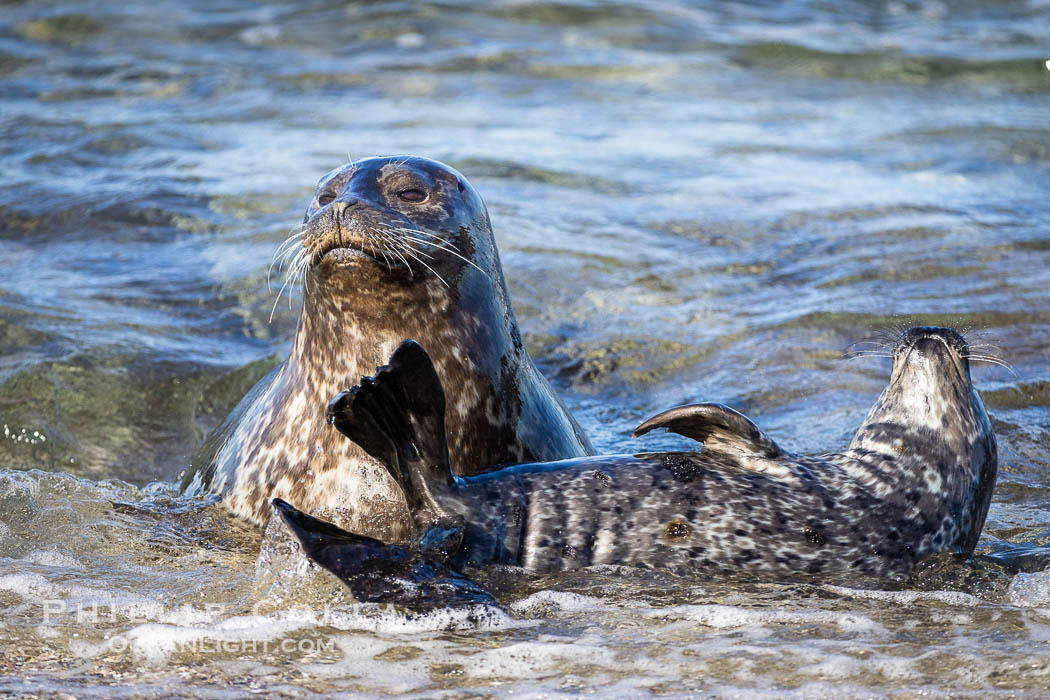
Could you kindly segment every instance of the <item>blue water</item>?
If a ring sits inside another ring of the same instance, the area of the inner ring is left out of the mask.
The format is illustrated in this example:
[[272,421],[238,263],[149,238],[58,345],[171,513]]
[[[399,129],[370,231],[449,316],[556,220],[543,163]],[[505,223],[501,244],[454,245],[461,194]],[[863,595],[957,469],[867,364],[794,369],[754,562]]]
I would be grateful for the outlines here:
[[[42,580],[56,586],[77,569],[89,591],[116,587],[171,606],[248,584],[252,562],[232,547],[229,584],[177,578],[172,550],[127,560],[131,527],[105,555],[70,534],[104,527],[109,516],[81,505],[117,489],[132,501],[159,497],[136,487],[175,480],[204,436],[291,341],[300,296],[288,290],[270,319],[280,276],[266,289],[271,254],[300,219],[317,178],[349,158],[409,152],[448,162],[466,175],[488,203],[513,303],[532,354],[601,451],[637,450],[629,430],[657,410],[688,400],[724,401],[746,412],[789,449],[818,452],[842,447],[886,381],[887,359],[842,359],[849,345],[882,329],[912,322],[956,325],[1014,369],[975,365],[974,378],[993,414],[1001,455],[1000,480],[980,551],[1016,550],[1033,577],[1045,566],[1050,514],[1050,15],[1047,2],[634,2],[257,3],[229,2],[6,3],[0,11],[0,471],[7,481],[0,510],[5,633],[44,651],[9,669],[12,693],[34,675],[76,694],[91,693],[90,673],[126,673],[130,689],[150,693],[187,668],[178,657],[93,656],[74,650],[71,625],[50,635],[40,621]],[[581,612],[555,604],[550,628],[479,633],[451,644],[436,632],[410,663],[408,691],[465,686],[487,692],[573,692],[569,678],[608,694],[697,691],[689,679],[710,678],[711,693],[871,694],[924,687],[983,697],[992,687],[1037,695],[1050,664],[1040,579],[1003,578],[993,585],[943,584],[977,599],[860,601],[840,593],[696,592],[653,602],[644,597],[649,583],[611,593],[596,579],[553,582],[589,597]],[[445,673],[467,650],[528,642],[531,663]],[[381,667],[352,683],[355,645],[312,692],[400,688]],[[208,656],[193,693],[238,685],[237,672]],[[655,609],[635,648],[628,640],[635,616],[606,609],[597,590],[628,610]],[[577,666],[548,651],[554,628],[587,652]],[[178,536],[177,556],[199,556],[206,529],[199,523]],[[804,607],[793,621],[739,613],[763,605]],[[709,609],[667,612],[702,600],[732,609],[717,627]],[[378,649],[394,627],[353,637],[362,649]],[[918,620],[929,629],[916,648],[896,631]],[[32,468],[84,478],[64,491]],[[777,665],[779,634],[805,658]],[[306,682],[277,675],[261,684],[274,692]],[[766,660],[744,673],[722,662],[737,657]],[[165,619],[170,610],[149,617],[154,625],[207,624]],[[520,615],[547,608],[528,597]],[[724,646],[705,648],[716,628]],[[832,612],[862,620],[829,622]],[[677,443],[646,439],[645,449]],[[654,659],[626,665],[623,655]]]

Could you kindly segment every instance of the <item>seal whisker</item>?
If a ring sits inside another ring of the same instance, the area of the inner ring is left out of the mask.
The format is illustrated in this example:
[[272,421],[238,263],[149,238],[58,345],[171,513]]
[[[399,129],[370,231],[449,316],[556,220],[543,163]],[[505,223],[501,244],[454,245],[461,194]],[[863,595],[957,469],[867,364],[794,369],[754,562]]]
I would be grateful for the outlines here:
[[1018,373],[1009,362],[997,357],[989,355],[971,354],[967,354],[963,357],[972,362],[982,362],[1003,367],[1007,369],[1015,378],[1020,377]]
[[910,324],[902,320],[885,325],[875,329],[874,337],[885,339],[889,345],[895,345],[900,336],[908,329]]
[[[282,272],[284,272],[291,269],[295,262],[299,253],[295,248],[290,248],[283,253],[279,262],[278,269]],[[270,264],[268,269],[267,276],[268,290],[272,269],[275,261]]]
[[406,245],[402,245],[402,250],[421,263],[424,263],[424,258],[427,260],[435,260],[434,256],[422,250],[416,249]]
[[300,241],[305,231],[304,227],[302,225],[298,226],[298,230],[292,233],[279,244],[275,252],[274,257],[281,253],[284,249],[299,241]]
[[273,255],[267,271],[267,285],[268,291],[272,291],[271,284],[271,275],[273,267],[278,260],[282,261],[278,269],[283,269],[291,252],[295,250],[295,244],[301,242],[304,231],[301,227],[299,231],[290,235],[278,246]]
[[[434,247],[449,253],[462,260],[484,274],[488,274],[475,263],[461,254],[446,243],[440,240],[434,241],[420,238],[411,234],[421,234],[424,232],[414,229],[400,228],[393,229],[400,233],[408,235],[410,239],[419,244]],[[433,234],[425,234],[431,236]]]
[[[382,237],[386,242],[390,244],[392,250],[407,250],[410,248],[405,243],[406,236],[404,234],[404,229],[397,228],[389,224],[383,223],[375,226],[376,232],[382,232]],[[413,238],[407,238],[415,242],[420,242]]]
[[[395,237],[392,237],[379,230],[380,227],[376,226],[376,232],[380,241],[380,249],[385,250],[398,257],[404,263],[410,274],[413,278],[415,276],[410,264],[400,250],[405,246],[399,245],[400,241]],[[387,261],[388,267],[392,267],[389,258]],[[383,243],[387,244],[384,249]]]
[[432,273],[446,288],[450,287],[449,283],[432,267],[425,262],[419,255],[422,251],[413,250],[412,248],[403,245],[402,250],[407,254]]
[[844,353],[842,357],[847,360],[851,360],[863,357],[879,357],[892,359],[893,355],[889,353],[872,350],[868,351],[857,351]]
[[[304,249],[300,249],[300,251],[293,256],[289,264],[286,284],[297,285],[301,280],[304,284],[309,284],[305,274],[308,267],[310,258]],[[289,308],[291,308],[291,296],[289,296]]]
[[433,245],[437,245],[445,247],[445,249],[450,249],[450,244],[439,236],[435,234],[416,228],[409,228],[401,226],[395,227],[394,228],[397,232],[420,236],[432,242]]
[[279,258],[280,262],[280,269],[284,269],[292,258],[298,253],[298,249],[293,245],[280,254]]
[[301,246],[302,241],[303,231],[293,234],[286,239],[278,246],[273,255],[271,265],[275,262],[280,259],[286,258],[292,251],[296,250],[296,246]]
[[415,254],[418,251],[414,251],[406,246],[402,250],[432,273],[446,288],[451,287],[440,274]]
[[[276,306],[279,301],[284,290],[287,286],[292,277],[292,272],[291,268],[285,276],[285,280],[278,292],[270,315],[269,322],[272,322],[272,319]],[[267,282],[268,290],[272,291],[270,284],[270,273],[268,269]],[[272,262],[271,267],[272,269]]]
[[301,277],[306,293],[310,293],[309,281],[310,283],[310,278],[307,274],[311,263],[311,258],[304,252],[299,267],[299,276]]
[[841,356],[847,359],[854,359],[861,356],[873,356],[892,357],[888,354],[892,349],[896,342],[888,342],[881,331],[876,331],[874,335],[862,338],[848,345]]
[[[376,240],[370,232],[366,234],[368,240],[369,248],[372,252],[373,257],[376,257],[377,252],[376,245]],[[392,263],[381,243],[379,243],[378,254],[382,256],[388,268],[392,267]]]
[[[289,283],[293,279],[293,275],[288,275],[281,287],[273,304],[269,318],[267,323],[272,323],[273,316],[282,294]],[[289,295],[289,302],[291,305],[291,299]]]
[[403,254],[397,245],[391,245],[391,252],[393,253],[402,260],[410,273],[410,277],[414,277],[415,273],[412,269],[410,264]]
[[365,254],[365,244],[370,241],[371,234],[367,231],[365,231],[363,236],[359,242],[358,246],[361,252]]
[[987,343],[970,343],[968,346],[968,351],[973,352],[976,350],[982,351],[978,354],[983,354],[998,357],[1002,354],[1001,348],[999,346]]
[[847,351],[857,351],[871,349],[889,350],[894,346],[881,340],[865,339],[854,342],[847,347]]

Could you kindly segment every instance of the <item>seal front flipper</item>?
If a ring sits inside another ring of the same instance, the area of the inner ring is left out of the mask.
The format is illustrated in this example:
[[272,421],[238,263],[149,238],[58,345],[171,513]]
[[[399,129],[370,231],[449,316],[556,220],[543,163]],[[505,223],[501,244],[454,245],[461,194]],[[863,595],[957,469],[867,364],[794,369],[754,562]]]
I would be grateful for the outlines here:
[[480,605],[499,606],[490,594],[470,579],[451,569],[444,563],[446,556],[440,546],[447,546],[450,538],[455,542],[455,536],[438,526],[428,529],[413,546],[389,545],[371,538],[347,532],[330,523],[306,514],[280,499],[274,498],[272,505],[292,531],[307,557],[342,580],[359,602],[395,603],[413,610]]
[[719,454],[729,458],[746,468],[766,471],[772,466],[768,463],[787,456],[786,452],[745,416],[737,411],[724,405],[715,403],[701,403],[675,407],[650,418],[635,429],[632,437],[638,437],[660,427],[703,443],[703,453],[708,454]]
[[381,462],[401,485],[413,515],[419,517],[426,510],[448,525],[458,519],[449,512],[446,502],[453,482],[445,430],[445,394],[429,355],[416,341],[406,339],[391,355],[388,365],[377,368],[374,378],[365,378],[357,385],[335,397],[327,408],[328,420],[341,432]]

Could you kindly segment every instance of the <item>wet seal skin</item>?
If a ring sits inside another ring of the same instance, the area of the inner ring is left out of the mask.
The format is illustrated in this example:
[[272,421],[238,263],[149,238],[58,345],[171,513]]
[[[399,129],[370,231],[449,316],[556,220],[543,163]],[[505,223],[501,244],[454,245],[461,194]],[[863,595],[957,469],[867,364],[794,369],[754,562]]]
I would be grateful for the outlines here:
[[[971,556],[987,514],[997,470],[997,446],[984,405],[970,381],[967,344],[957,332],[945,328],[919,327],[904,332],[895,343],[891,378],[844,453],[800,457],[786,452],[742,414],[719,404],[695,404],[670,409],[642,423],[636,437],[660,427],[703,442],[703,451],[606,456],[521,465],[467,478],[452,475],[442,422],[445,399],[440,380],[421,345],[403,342],[387,365],[332,401],[327,412],[334,426],[378,458],[403,486],[421,541],[435,531],[446,545],[444,562],[454,567],[495,563],[518,565],[537,571],[570,569],[595,564],[630,565],[705,576],[743,575],[797,580],[801,577],[852,579],[872,576],[905,579],[916,563],[942,550]],[[309,526],[296,532],[302,542],[312,535]]]
[[321,512],[353,532],[390,542],[407,540],[413,532],[405,499],[387,467],[325,424],[324,406],[331,396],[373,370],[407,336],[427,344],[439,378],[451,390],[445,422],[449,431],[449,461],[455,474],[476,474],[498,465],[584,456],[593,452],[588,439],[532,362],[524,346],[507,293],[486,207],[478,194],[462,175],[441,163],[417,157],[385,157],[360,160],[329,173],[319,183],[300,232],[286,242],[293,281],[303,278],[303,307],[289,358],[255,386],[204,445],[182,483],[186,493],[215,492],[233,513],[263,526],[271,515],[269,500],[277,496],[305,512]]
[[356,600],[397,605],[416,610],[444,607],[499,606],[490,594],[465,576],[451,569],[446,563],[450,552],[439,537],[437,528],[430,528],[409,546],[387,545],[375,539],[348,533],[328,523],[301,512],[276,497],[272,502],[276,511],[295,534],[308,558],[340,578],[348,587]]

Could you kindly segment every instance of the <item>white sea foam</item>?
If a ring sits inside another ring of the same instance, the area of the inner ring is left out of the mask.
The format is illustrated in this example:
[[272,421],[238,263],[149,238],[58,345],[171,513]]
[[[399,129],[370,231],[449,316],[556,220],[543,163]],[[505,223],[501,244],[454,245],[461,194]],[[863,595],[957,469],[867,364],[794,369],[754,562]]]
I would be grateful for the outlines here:
[[977,597],[966,593],[955,591],[894,591],[859,589],[830,585],[826,588],[842,595],[857,598],[876,600],[901,605],[911,605],[919,601],[937,601],[951,606],[972,607],[984,604],[983,600]]
[[594,611],[606,607],[600,599],[574,593],[552,590],[542,590],[514,603],[509,607],[516,613],[525,614],[535,613],[539,609],[554,610],[565,612]]
[[712,604],[707,605],[684,605],[648,610],[642,613],[648,617],[653,617],[688,620],[709,627],[724,629],[743,627],[752,627],[810,624],[823,624],[834,625],[845,632],[869,634],[885,633],[885,629],[865,614],[808,610],[797,611],[766,608],[761,609]]
[[1022,607],[1050,607],[1050,570],[1033,573],[1020,573],[1014,576],[1007,590],[1007,598],[1014,605]]
[[76,568],[80,567],[80,562],[74,557],[67,553],[62,552],[52,549],[47,550],[36,550],[23,557],[24,561],[47,567],[64,568]]

